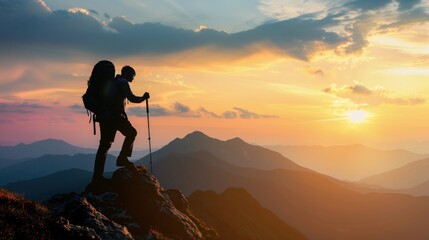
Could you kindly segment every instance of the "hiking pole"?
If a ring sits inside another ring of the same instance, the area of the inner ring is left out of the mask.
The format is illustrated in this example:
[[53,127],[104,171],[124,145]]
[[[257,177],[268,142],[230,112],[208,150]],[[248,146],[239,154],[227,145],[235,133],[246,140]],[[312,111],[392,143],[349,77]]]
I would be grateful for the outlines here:
[[152,165],[152,161],[151,144],[150,127],[149,116],[149,107],[148,100],[150,99],[146,99],[146,107],[147,117],[148,133],[149,150],[150,164],[150,169],[152,175],[153,173]]

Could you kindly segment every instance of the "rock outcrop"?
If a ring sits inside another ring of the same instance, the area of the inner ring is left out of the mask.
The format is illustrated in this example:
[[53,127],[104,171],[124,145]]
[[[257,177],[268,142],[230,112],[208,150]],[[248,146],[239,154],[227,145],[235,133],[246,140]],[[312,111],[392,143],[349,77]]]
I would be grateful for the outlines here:
[[152,176],[141,166],[136,168],[121,168],[114,172],[112,178],[99,185],[90,184],[84,193],[80,194],[76,193],[56,195],[45,203],[54,215],[60,216],[63,223],[58,225],[61,231],[66,232],[69,236],[78,234],[80,238],[105,239],[187,239],[216,239],[217,235],[215,231],[206,226],[190,213],[186,198],[178,190],[164,190],[156,179]]

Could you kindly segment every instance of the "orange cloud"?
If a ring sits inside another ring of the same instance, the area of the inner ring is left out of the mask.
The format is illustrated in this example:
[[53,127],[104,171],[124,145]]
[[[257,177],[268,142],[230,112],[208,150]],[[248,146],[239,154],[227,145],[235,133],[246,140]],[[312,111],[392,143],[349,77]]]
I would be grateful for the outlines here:
[[330,87],[321,90],[326,93],[341,99],[345,99],[350,101],[361,106],[373,106],[382,104],[405,105],[413,105],[424,104],[426,101],[426,99],[418,97],[405,97],[399,96],[399,94],[395,92],[386,90],[385,88],[381,86],[369,87],[362,83],[357,81],[352,85],[348,85],[338,86],[334,84]]

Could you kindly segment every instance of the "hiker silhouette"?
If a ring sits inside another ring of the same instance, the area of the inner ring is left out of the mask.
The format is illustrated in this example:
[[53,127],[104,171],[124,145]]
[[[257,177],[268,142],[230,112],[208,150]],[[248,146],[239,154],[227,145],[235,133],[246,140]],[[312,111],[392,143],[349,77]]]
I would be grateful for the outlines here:
[[133,163],[128,160],[132,153],[133,148],[133,144],[137,134],[137,130],[132,125],[128,119],[125,109],[125,99],[134,103],[140,103],[150,98],[149,93],[145,92],[143,96],[135,96],[131,90],[129,83],[133,81],[136,74],[135,70],[129,66],[123,67],[120,75],[115,76],[115,68],[112,62],[104,60],[97,63],[94,67],[89,82],[103,82],[102,86],[98,86],[98,94],[103,106],[96,116],[95,121],[99,122],[100,128],[100,141],[95,160],[92,182],[99,183],[106,180],[103,176],[104,169],[107,153],[114,141],[117,131],[121,132],[125,137],[121,150],[116,162],[116,166],[121,166],[134,167]]

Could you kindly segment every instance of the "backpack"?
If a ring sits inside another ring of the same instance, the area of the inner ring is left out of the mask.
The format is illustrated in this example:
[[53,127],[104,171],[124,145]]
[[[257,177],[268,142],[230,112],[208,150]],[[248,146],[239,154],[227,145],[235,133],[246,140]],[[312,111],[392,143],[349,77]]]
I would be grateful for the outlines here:
[[102,112],[104,108],[104,102],[100,97],[96,87],[89,85],[85,93],[82,97],[83,102],[85,107],[87,111],[87,113],[92,112],[90,113],[98,114],[102,113]]
[[93,122],[94,134],[96,136],[96,130],[95,123],[97,120],[97,115],[103,114],[106,110],[106,100],[105,91],[107,86],[109,82],[113,80],[114,74],[114,65],[109,61],[104,60],[99,62],[95,65],[90,78],[86,92],[82,96],[83,103],[89,117],[89,123]]
[[96,128],[95,124],[96,120],[96,114],[100,114],[101,113],[102,105],[103,105],[99,98],[97,93],[96,88],[92,87],[89,85],[86,91],[82,97],[83,102],[88,116],[89,116],[89,123],[93,122],[93,132],[95,136],[96,134]]

